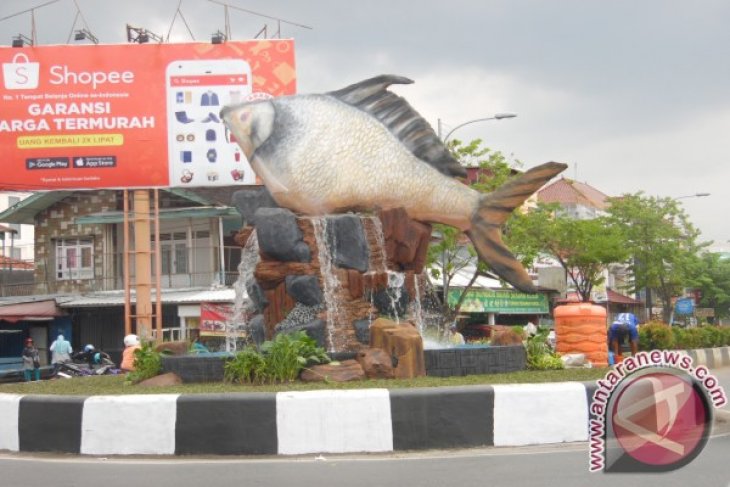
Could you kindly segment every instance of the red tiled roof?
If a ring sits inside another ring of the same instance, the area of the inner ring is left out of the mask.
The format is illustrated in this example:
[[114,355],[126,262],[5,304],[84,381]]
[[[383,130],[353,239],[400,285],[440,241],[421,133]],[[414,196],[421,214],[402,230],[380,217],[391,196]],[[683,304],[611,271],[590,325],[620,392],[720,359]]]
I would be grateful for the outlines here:
[[31,262],[24,261],[0,255],[0,268],[4,269],[8,269],[12,266],[13,269],[22,269],[31,270],[34,268],[34,264]]
[[595,188],[587,184],[565,178],[561,178],[542,189],[538,192],[538,201],[545,203],[574,204],[578,204],[603,210],[607,208],[608,204],[607,200],[608,196]]
[[607,295],[608,301],[612,303],[623,304],[643,304],[643,302],[621,294],[614,291],[607,289]]

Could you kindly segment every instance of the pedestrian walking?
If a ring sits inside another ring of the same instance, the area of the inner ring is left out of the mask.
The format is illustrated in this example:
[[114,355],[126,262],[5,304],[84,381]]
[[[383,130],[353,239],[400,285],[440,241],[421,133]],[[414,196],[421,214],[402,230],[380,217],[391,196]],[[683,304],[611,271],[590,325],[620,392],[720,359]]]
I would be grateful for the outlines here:
[[63,335],[59,334],[56,340],[51,344],[49,349],[52,353],[52,358],[51,363],[54,365],[62,363],[66,363],[71,361],[71,354],[73,351],[70,342],[66,340]]
[[25,347],[22,352],[23,362],[24,378],[26,382],[31,381],[31,377],[34,376],[36,381],[40,381],[40,359],[38,351],[35,347],[32,338],[27,338],[25,342]]

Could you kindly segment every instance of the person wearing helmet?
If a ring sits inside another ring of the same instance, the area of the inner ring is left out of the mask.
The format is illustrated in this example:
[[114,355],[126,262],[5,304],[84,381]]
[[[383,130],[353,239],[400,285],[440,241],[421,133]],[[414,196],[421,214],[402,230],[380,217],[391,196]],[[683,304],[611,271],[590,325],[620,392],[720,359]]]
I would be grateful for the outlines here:
[[36,381],[40,381],[40,360],[38,350],[36,349],[32,338],[27,338],[25,341],[25,347],[22,352],[23,362],[24,378],[26,382],[31,381],[31,376],[33,375]]
[[91,344],[87,344],[82,351],[77,353],[72,356],[75,361],[84,362],[88,364],[91,369],[94,363],[94,356],[96,352],[95,346]]
[[135,357],[135,351],[141,348],[140,342],[138,336],[133,334],[125,336],[124,341],[125,348],[123,351],[121,365],[120,367],[122,371],[127,372],[134,371],[135,369],[134,363]]

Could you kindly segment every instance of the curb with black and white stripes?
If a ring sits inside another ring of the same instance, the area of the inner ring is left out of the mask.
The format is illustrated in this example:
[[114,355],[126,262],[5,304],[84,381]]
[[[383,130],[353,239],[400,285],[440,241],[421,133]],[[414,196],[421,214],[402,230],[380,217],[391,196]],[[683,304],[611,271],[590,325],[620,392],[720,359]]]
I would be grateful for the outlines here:
[[[486,446],[514,446],[583,441],[588,441],[588,412],[594,384],[576,382],[406,389],[322,390],[272,393],[186,394],[162,394],[80,397],[0,394],[0,450],[27,452],[60,452],[90,455],[228,455],[382,452],[423,449],[460,448]],[[694,355],[695,363],[712,366],[730,365],[730,347],[722,351]]]

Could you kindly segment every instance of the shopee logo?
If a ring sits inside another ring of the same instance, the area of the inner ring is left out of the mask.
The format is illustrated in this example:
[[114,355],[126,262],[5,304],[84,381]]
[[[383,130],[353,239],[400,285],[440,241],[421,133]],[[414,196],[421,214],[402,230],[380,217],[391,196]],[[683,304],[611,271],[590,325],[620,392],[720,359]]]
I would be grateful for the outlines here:
[[[134,73],[130,71],[74,71],[66,65],[52,65],[49,70],[49,83],[53,85],[89,85],[95,90],[102,84],[134,84]],[[5,88],[10,90],[21,89],[36,89],[39,84],[39,63],[30,61],[27,55],[23,53],[18,53],[13,57],[12,62],[3,63],[3,75]]]
[[130,71],[125,71],[121,72],[115,71],[103,72],[105,71],[84,71],[76,72],[71,70],[65,65],[55,65],[50,68],[50,83],[55,85],[68,84],[72,84],[91,85],[92,89],[96,89],[100,85],[108,83],[111,84],[130,84],[134,83],[134,73]]
[[10,90],[25,89],[34,89],[38,87],[39,79],[39,63],[30,61],[27,55],[23,53],[18,53],[13,58],[11,63],[3,63],[3,78],[5,88]]

